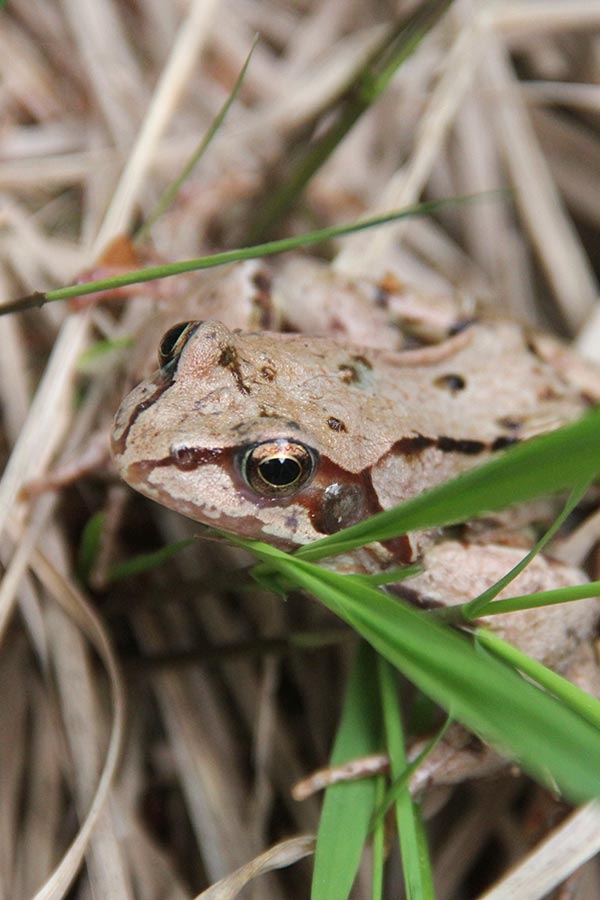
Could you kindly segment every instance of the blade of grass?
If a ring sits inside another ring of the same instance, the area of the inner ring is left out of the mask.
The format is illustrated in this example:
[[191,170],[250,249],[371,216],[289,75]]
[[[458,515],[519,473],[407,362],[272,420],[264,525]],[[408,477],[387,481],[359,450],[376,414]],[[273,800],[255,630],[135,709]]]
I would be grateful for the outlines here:
[[86,584],[89,579],[90,573],[98,555],[102,533],[106,517],[103,512],[98,512],[90,517],[84,526],[78,548],[76,569],[78,578],[82,584]]
[[[489,616],[537,608],[585,599],[600,597],[600,581],[594,581],[535,593],[496,600],[486,608],[485,615]],[[466,603],[451,607],[435,609],[430,611],[430,615],[441,621],[454,624],[468,622],[468,617],[465,611],[471,603]]]
[[453,720],[448,717],[443,725],[414,760],[403,769],[394,779],[382,802],[375,811],[373,818],[373,828],[384,819],[387,812],[397,800],[400,794],[409,783],[413,775],[424,761],[437,745],[444,736]]
[[[285,165],[285,170],[275,187],[271,184],[267,195],[259,207],[247,236],[249,244],[261,240],[298,198],[311,179],[357,122],[383,92],[397,70],[412,54],[450,5],[451,0],[430,0],[420,5],[406,21],[397,24],[388,32],[351,79],[342,94],[315,118],[311,133],[319,132],[319,137],[298,149],[298,139],[292,153],[295,159]],[[318,127],[324,122],[324,128]]]
[[518,596],[495,601],[486,611],[487,616],[506,612],[510,612],[567,602],[572,602],[576,600],[596,597],[600,597],[600,581],[596,581],[535,593],[536,594]]
[[[409,900],[433,900],[434,896],[433,878],[426,836],[419,804],[413,801],[407,781],[398,791],[395,801],[396,809],[396,819],[399,837],[406,896]],[[404,734],[399,705],[396,680],[396,672],[389,663],[380,656],[378,660],[378,672],[387,747],[392,777],[397,780],[408,766],[405,748]]]
[[[367,778],[356,781],[333,785],[326,790],[317,838],[311,900],[346,900],[353,884],[368,831],[375,804],[377,788],[375,779]],[[335,766],[352,759],[371,754],[380,749],[382,733],[377,694],[376,656],[368,645],[362,643],[358,649],[352,673],[349,681],[340,722],[331,757],[331,765]]]
[[[385,828],[384,821],[382,820],[373,827],[372,838],[372,856],[373,860],[372,883],[372,890],[371,892],[372,900],[382,900],[383,896],[385,851]],[[375,805],[377,806],[382,802],[385,791],[385,787],[384,778],[380,776],[375,779],[376,788],[375,799]]]
[[578,713],[598,729],[600,729],[600,702],[594,697],[586,693],[562,676],[551,670],[538,661],[528,656],[487,629],[479,628],[475,633],[477,644],[512,666],[518,669]]
[[139,242],[145,239],[154,224],[170,206],[179,192],[182,185],[191,173],[209,146],[222,124],[230,108],[238,96],[251,59],[258,41],[258,34],[254,39],[247,57],[231,92],[196,149],[172,183],[166,188],[146,220],[140,227],[134,236],[134,240]]
[[386,570],[380,573],[360,574],[355,574],[347,576],[353,578],[360,582],[362,582],[376,586],[391,584],[395,584],[419,574],[424,570],[421,564],[415,564],[398,568]]
[[117,353],[129,348],[134,344],[130,337],[122,336],[124,337],[96,341],[83,353],[79,357],[77,364],[77,371],[81,374],[93,374],[97,370],[98,364],[104,361],[110,354]]
[[110,568],[108,575],[108,583],[113,583],[122,579],[140,574],[162,565],[169,559],[195,542],[196,538],[187,538],[164,546],[153,552],[140,554]]
[[577,485],[596,478],[600,472],[600,408],[596,408],[576,422],[508,449],[489,461],[392,509],[380,513],[349,528],[298,549],[295,555],[305,560],[316,560],[346,552],[370,542],[387,540],[407,532],[460,522],[488,512]]
[[[366,583],[375,586],[397,584],[404,580],[420,574],[423,570],[422,564],[416,564],[399,568],[386,570],[380,573],[346,575],[361,583]],[[286,595],[293,586],[286,582],[279,573],[275,573],[266,566],[258,565],[253,568],[252,575],[255,580],[260,582],[263,587],[271,592]],[[232,537],[224,532],[217,532],[226,540]]]
[[471,620],[487,613],[497,595],[515,579],[543,549],[556,534],[567,518],[579,503],[590,486],[590,480],[586,480],[581,484],[573,488],[561,512],[532,549],[504,576],[473,600],[461,607],[466,620]]
[[600,731],[575,712],[494,658],[483,658],[465,636],[439,624],[429,616],[365,585],[289,556],[266,545],[255,542],[243,542],[258,558],[269,563],[319,599],[331,610],[345,620],[379,652],[420,688],[461,722],[501,751],[510,752],[529,773],[545,784],[551,779],[569,799],[580,802],[600,795],[600,769],[596,762],[600,748]]
[[0,305],[0,315],[41,307],[47,303],[91,294],[107,290],[170,277],[188,272],[213,268],[236,262],[279,254],[389,223],[407,218],[428,215],[450,205],[476,201],[504,192],[493,191],[475,195],[470,195],[420,203],[408,208],[346,225],[331,226],[296,236],[223,252],[208,256],[151,267],[117,275],[111,277],[69,286],[46,292],[36,292]]

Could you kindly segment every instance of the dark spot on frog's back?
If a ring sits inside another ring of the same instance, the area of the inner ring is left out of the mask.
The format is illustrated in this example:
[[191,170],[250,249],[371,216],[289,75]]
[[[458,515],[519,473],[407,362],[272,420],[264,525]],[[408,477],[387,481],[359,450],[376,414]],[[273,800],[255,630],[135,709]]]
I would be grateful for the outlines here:
[[551,402],[556,401],[561,399],[560,395],[552,385],[548,385],[538,391],[538,398],[541,403],[546,402]]
[[267,329],[272,327],[272,314],[273,316],[271,293],[272,279],[272,275],[265,267],[257,271],[252,277],[252,283],[256,290],[252,300],[255,307],[259,312],[259,324],[262,329]]
[[259,291],[267,293],[271,290],[272,280],[272,275],[266,268],[257,270],[252,277],[252,283],[257,289]]
[[479,440],[441,436],[435,438],[419,434],[399,438],[391,447],[388,452],[393,455],[410,457],[414,456],[427,449],[434,447],[444,453],[455,453],[470,456],[475,456],[487,451],[496,451],[501,450],[518,442],[518,437],[511,435],[501,435],[489,442],[484,442]]
[[521,428],[522,422],[518,419],[506,416],[508,417],[502,417],[497,420],[498,426],[504,429],[511,431],[516,431]]
[[375,288],[375,305],[380,308],[385,309],[389,306],[390,295],[389,291],[384,284],[378,284]]
[[449,373],[437,377],[434,381],[434,385],[437,387],[449,390],[453,394],[463,390],[466,386],[466,381],[462,376],[454,373]]
[[437,445],[440,450],[445,453],[449,453],[454,452],[466,455],[476,455],[486,450],[486,445],[483,441],[468,439],[460,439],[444,436],[440,436],[437,440]]
[[357,355],[352,355],[347,362],[343,362],[338,365],[338,371],[341,381],[345,383],[360,386],[363,380],[367,383],[367,375],[373,368],[371,362],[364,356],[359,354]]
[[491,446],[492,451],[502,450],[519,442],[519,438],[515,436],[509,435],[502,435],[494,440]]
[[347,428],[344,422],[336,417],[331,416],[327,420],[327,424],[330,429],[337,432],[347,432]]
[[276,377],[276,370],[274,366],[270,365],[263,365],[260,370],[260,375],[265,381],[269,382],[273,382]]
[[232,366],[239,365],[239,362],[237,352],[233,346],[229,345],[222,349],[222,351],[218,360],[218,364],[224,367],[231,368]]
[[218,360],[218,365],[223,367],[229,369],[240,392],[246,395],[250,393],[250,389],[245,383],[242,376],[239,358],[236,348],[231,345],[227,345],[222,350]]
[[391,455],[404,456],[413,456],[425,449],[436,445],[436,440],[420,434],[401,438],[395,442],[390,449]]
[[340,364],[338,368],[340,379],[346,384],[353,384],[359,382],[359,374],[357,368],[349,364]]

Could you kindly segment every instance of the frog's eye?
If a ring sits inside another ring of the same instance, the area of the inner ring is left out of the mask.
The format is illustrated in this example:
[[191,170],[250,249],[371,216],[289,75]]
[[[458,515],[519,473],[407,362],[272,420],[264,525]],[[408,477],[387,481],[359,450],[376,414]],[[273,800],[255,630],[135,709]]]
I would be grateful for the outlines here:
[[300,442],[282,438],[255,444],[246,449],[240,463],[241,472],[246,482],[256,493],[266,497],[277,497],[288,496],[299,490],[314,474],[317,464],[317,453]]
[[201,323],[194,320],[194,322],[181,322],[171,327],[163,336],[160,343],[158,354],[159,366],[163,368],[174,362],[181,353],[185,344]]

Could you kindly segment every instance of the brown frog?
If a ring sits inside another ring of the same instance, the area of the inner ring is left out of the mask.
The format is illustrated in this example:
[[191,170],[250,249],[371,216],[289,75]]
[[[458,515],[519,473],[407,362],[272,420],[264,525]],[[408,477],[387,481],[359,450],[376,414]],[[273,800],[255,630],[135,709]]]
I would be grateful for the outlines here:
[[[197,299],[195,320],[171,326],[160,343],[158,370],[126,396],[116,416],[112,438],[113,457],[123,479],[141,493],[195,520],[235,534],[291,548],[335,532],[381,510],[387,509],[481,462],[517,442],[574,420],[600,398],[600,372],[557,341],[511,321],[480,315],[469,301],[426,297],[407,291],[392,277],[378,284],[348,280],[309,258],[295,258],[272,271],[258,263],[239,264]],[[443,532],[413,534],[359,551],[339,563],[346,569],[369,571],[422,560],[423,574],[402,583],[401,592],[422,605],[454,604],[473,598],[509,570],[525,553],[524,527],[554,510],[538,505],[519,509],[457,537]],[[600,612],[596,599],[492,618],[491,626],[530,654],[589,688],[597,680],[592,645]],[[541,554],[503,595],[513,595],[581,582],[586,576],[578,569]],[[303,327],[320,334],[285,333],[261,329],[264,325],[298,331]],[[239,330],[250,319],[252,331]]]

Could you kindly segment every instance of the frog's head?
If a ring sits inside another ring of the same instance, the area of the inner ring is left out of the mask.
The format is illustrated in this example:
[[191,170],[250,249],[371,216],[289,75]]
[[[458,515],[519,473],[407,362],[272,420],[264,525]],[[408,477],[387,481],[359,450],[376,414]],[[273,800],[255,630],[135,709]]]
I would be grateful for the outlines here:
[[117,467],[124,480],[145,495],[200,522],[250,538],[263,539],[287,548],[333,533],[380,509],[370,478],[369,454],[375,453],[355,395],[368,394],[370,361],[364,356],[349,356],[349,352],[327,339],[308,339],[294,335],[232,333],[220,322],[188,322],[174,326],[164,335],[159,352],[160,369],[126,397],[116,415],[111,445]]

